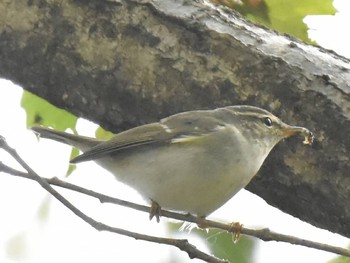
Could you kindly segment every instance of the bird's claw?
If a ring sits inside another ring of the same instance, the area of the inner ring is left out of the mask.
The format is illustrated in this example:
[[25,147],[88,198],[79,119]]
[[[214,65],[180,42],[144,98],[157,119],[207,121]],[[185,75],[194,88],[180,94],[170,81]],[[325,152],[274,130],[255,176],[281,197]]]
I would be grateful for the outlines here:
[[230,228],[227,230],[232,233],[233,233],[232,238],[233,243],[237,243],[238,242],[243,228],[243,224],[242,224],[238,222],[233,222],[230,224]]
[[155,217],[156,217],[157,224],[158,223],[160,222],[161,212],[161,206],[156,202],[152,200],[152,201],[149,214],[149,219],[152,220],[154,216]]

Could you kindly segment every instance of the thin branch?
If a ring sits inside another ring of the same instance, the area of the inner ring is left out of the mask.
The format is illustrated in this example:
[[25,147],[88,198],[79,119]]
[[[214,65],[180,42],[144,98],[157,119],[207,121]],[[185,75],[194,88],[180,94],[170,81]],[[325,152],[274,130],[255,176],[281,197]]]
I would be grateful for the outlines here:
[[0,136],[0,147],[10,154],[28,173],[25,173],[15,170],[7,166],[0,162],[0,171],[6,172],[12,174],[34,180],[40,184],[43,188],[51,194],[72,212],[97,230],[102,231],[107,231],[119,234],[141,240],[174,246],[187,253],[191,259],[193,258],[197,258],[210,263],[227,263],[227,261],[216,258],[199,250],[185,239],[176,239],[151,236],[129,231],[119,228],[113,227],[97,221],[86,215],[72,204],[51,186],[47,179],[41,177],[33,170],[26,163],[18,154],[15,150],[8,145],[4,137]]
[[[276,241],[289,243],[291,244],[304,246],[337,254],[350,257],[350,250],[343,248],[329,245],[288,235],[277,233],[267,228],[261,229],[250,229],[245,227],[241,227],[231,223],[229,224],[196,217],[192,215],[173,212],[165,210],[161,210],[161,215],[164,217],[195,223],[201,226],[212,227],[234,233],[238,231],[242,234],[252,236],[260,239],[264,241]],[[133,203],[96,192],[55,178],[48,179],[46,178],[40,178],[40,180],[44,181],[48,184],[57,186],[74,191],[99,199],[101,203],[111,203],[119,205],[148,213],[150,211],[150,207]],[[17,176],[37,181],[37,179],[26,173],[15,170],[0,163],[0,171],[2,171]]]

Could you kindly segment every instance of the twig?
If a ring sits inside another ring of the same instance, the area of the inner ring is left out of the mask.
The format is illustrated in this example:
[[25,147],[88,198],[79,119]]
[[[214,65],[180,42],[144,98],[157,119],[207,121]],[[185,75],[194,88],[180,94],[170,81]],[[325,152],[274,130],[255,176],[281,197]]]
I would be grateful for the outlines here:
[[197,258],[210,263],[227,263],[227,261],[216,258],[199,250],[185,239],[176,239],[151,236],[130,231],[119,228],[113,227],[97,221],[88,216],[82,212],[72,204],[52,187],[47,179],[41,177],[33,170],[26,163],[18,154],[15,150],[8,145],[4,137],[0,136],[0,147],[10,154],[28,173],[25,173],[15,170],[7,166],[0,162],[0,171],[6,172],[12,174],[34,180],[40,184],[43,188],[51,194],[65,206],[75,214],[97,230],[102,231],[107,231],[119,234],[141,240],[174,246],[187,253],[191,259],[193,258]]
[[[242,227],[241,232],[243,234],[255,237],[265,241],[276,241],[285,242],[297,245],[300,245],[333,253],[345,256],[350,257],[350,250],[321,243],[298,238],[293,236],[280,234],[272,231],[267,228],[256,230]],[[149,213],[150,207],[133,203],[96,192],[61,180],[55,177],[50,179],[41,178],[50,184],[81,193],[98,199],[103,203],[111,203],[131,208],[140,211]],[[161,211],[162,216],[183,221],[195,223],[209,227],[216,228],[230,232],[234,232],[236,230],[232,224],[222,223],[206,219],[199,218],[192,215],[173,212],[165,210]],[[0,163],[0,170],[13,175],[29,179],[35,180],[26,173],[15,170]]]
[[[242,226],[239,230],[241,234],[252,236],[260,239],[264,241],[276,241],[289,243],[291,244],[304,246],[329,252],[345,256],[350,257],[350,250],[317,242],[316,242],[274,232],[267,228],[261,229],[250,229]],[[111,203],[119,205],[148,213],[150,211],[150,207],[133,203],[96,192],[61,180],[55,177],[50,179],[44,178],[39,178],[42,180],[48,183],[48,184],[57,186],[74,191],[99,199],[101,203]],[[188,214],[183,214],[165,210],[161,210],[162,217],[170,218],[195,223],[202,226],[216,228],[233,233],[237,231],[236,226],[231,223],[229,224],[210,220],[201,218]],[[15,170],[0,163],[0,170],[13,175],[37,181],[37,179],[26,173]]]

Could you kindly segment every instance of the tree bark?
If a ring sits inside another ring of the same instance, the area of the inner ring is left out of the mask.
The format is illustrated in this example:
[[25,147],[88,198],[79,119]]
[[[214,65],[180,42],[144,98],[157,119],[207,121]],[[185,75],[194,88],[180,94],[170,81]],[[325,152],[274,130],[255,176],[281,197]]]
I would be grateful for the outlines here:
[[268,158],[258,175],[247,188],[262,197],[270,204],[288,213],[317,226],[350,237],[350,72],[350,61],[322,48],[305,44],[295,39],[249,23],[234,11],[214,7],[203,1],[157,0],[130,1],[96,0],[53,0],[0,1],[0,76],[9,79],[52,103],[77,115],[89,119],[114,132],[157,120],[174,113],[188,110],[214,108],[226,105],[248,104],[266,108],[288,123],[307,127],[315,133],[317,140],[312,147],[305,147],[298,141],[302,138],[291,138],[278,145]]

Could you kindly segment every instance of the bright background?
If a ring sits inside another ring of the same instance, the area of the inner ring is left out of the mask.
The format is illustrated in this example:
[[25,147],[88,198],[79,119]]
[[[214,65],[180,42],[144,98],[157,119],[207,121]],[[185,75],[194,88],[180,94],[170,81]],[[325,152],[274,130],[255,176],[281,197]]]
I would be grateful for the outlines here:
[[[198,260],[190,260],[186,254],[168,246],[153,244],[105,232],[98,232],[78,218],[48,194],[35,182],[1,173],[0,178],[0,262],[105,262],[170,262],[169,257],[174,262],[202,262]],[[38,141],[34,134],[26,129],[26,115],[20,104],[22,89],[8,81],[0,80],[0,132],[32,168],[42,176],[64,178],[67,168],[71,148],[64,145],[46,140]],[[314,227],[267,205],[263,199],[243,190],[213,214],[209,218],[227,221],[239,221],[247,227],[266,227],[279,232],[317,241],[344,247],[350,244],[349,239]],[[169,231],[167,225],[168,220],[163,218],[159,224],[148,220],[148,214],[108,204],[102,204],[95,200],[86,196],[57,188],[66,198],[88,215],[110,225],[153,235],[166,236],[173,236]],[[335,16],[309,16],[304,19],[309,28],[309,37],[323,46],[350,58],[350,36],[347,29],[350,24],[350,0],[336,0],[334,5],[338,11]],[[66,180],[84,187],[123,199],[140,203],[145,203],[133,190],[117,182],[111,175],[92,163],[82,163]],[[326,262],[335,257],[334,254],[282,243],[259,241],[254,256],[254,262]],[[77,131],[83,135],[93,136],[97,126],[85,120],[78,120]],[[198,247],[207,251],[206,243],[187,231],[182,231],[177,235],[188,239]],[[19,167],[6,153],[0,150],[0,160],[13,167]],[[215,242],[215,237],[211,237],[207,242]]]

